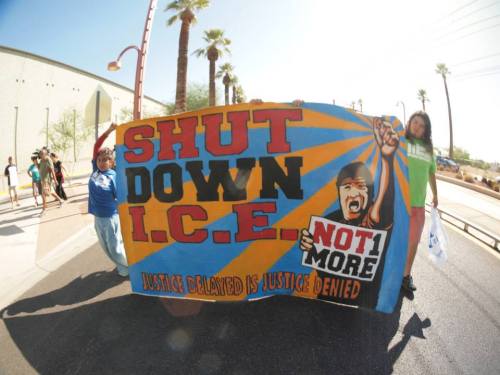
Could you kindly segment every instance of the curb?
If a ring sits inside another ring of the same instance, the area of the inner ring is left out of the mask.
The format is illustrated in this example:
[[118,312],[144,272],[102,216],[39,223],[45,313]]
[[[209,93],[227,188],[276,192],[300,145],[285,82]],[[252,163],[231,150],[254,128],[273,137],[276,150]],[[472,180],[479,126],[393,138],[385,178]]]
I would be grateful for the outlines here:
[[500,200],[500,193],[478,186],[453,178],[441,175],[436,173],[436,178],[443,181],[447,182],[476,191],[477,192],[487,195]]

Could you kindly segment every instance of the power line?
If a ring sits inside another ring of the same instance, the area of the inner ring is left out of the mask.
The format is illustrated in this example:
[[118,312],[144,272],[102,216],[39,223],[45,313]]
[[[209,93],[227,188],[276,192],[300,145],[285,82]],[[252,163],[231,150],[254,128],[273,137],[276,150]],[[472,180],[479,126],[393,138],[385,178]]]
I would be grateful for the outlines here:
[[498,53],[497,53],[473,59],[464,61],[454,64],[450,64],[450,67],[458,66],[466,64],[477,61],[488,59],[493,57],[500,56],[500,52]]
[[476,2],[480,0],[474,0],[456,9],[450,13],[449,14],[448,16],[450,16],[454,14],[468,6],[471,5]]
[[469,33],[452,40],[442,43],[437,44],[443,45],[450,44],[478,33],[484,31],[500,26],[500,23],[498,23],[493,25],[474,31]]
[[476,74],[481,73],[486,73],[495,70],[500,69],[500,65],[494,65],[496,66],[485,67],[487,68],[478,69],[467,72],[460,73],[455,75],[457,78],[460,77]]
[[486,73],[468,76],[458,78],[453,80],[454,82],[458,82],[470,79],[483,77],[495,75],[500,74],[500,70],[496,70],[498,71],[494,71]]
[[488,8],[492,6],[500,4],[500,2],[496,1],[486,6],[480,8],[468,13],[469,14],[463,15],[463,16],[453,20],[452,23],[455,23],[473,14]]
[[500,15],[494,15],[468,24],[463,26],[459,28],[446,33],[436,39],[438,40],[442,39],[451,34],[453,34],[463,30],[467,28],[478,24],[484,22],[488,21],[492,19],[499,18],[500,16]]
[[469,6],[475,3],[480,0],[474,0],[464,5],[459,7],[446,15],[437,20],[434,24],[437,24],[444,20],[468,6]]

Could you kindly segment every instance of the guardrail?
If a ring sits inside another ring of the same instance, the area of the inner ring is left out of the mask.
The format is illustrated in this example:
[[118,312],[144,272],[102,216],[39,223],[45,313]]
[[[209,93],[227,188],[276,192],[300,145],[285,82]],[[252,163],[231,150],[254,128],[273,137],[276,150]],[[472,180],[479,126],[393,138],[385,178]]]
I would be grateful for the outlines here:
[[[454,226],[464,231],[470,235],[491,247],[495,250],[500,252],[499,246],[500,242],[500,237],[493,233],[472,223],[456,214],[452,214],[442,209],[438,208],[438,212],[441,219]],[[426,211],[430,212],[431,205],[426,203]]]

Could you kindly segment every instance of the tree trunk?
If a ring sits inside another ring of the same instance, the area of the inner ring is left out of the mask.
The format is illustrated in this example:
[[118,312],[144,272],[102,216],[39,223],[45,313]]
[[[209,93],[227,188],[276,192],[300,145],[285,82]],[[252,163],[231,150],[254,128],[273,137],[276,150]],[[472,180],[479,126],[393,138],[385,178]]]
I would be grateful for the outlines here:
[[233,85],[232,88],[232,104],[236,104],[236,86]]
[[229,85],[227,84],[224,85],[225,89],[225,105],[229,105],[230,104],[229,101]]
[[215,106],[216,97],[215,78],[215,64],[216,60],[212,58],[212,59],[209,60],[209,105],[210,107]]
[[448,108],[449,124],[450,139],[449,142],[449,158],[453,160],[453,134],[452,121],[451,108],[449,94],[445,75],[443,75],[445,90],[447,101]]
[[217,49],[214,47],[210,47],[207,52],[207,57],[209,61],[209,106],[211,107],[216,105],[216,97],[215,74],[215,65],[219,55]]
[[230,104],[229,99],[229,87],[231,80],[228,73],[226,73],[223,78],[223,82],[225,90],[225,105],[229,105]]
[[425,101],[426,100],[422,99],[422,103],[423,111],[425,112],[426,111],[425,108]]
[[187,103],[186,97],[187,95],[187,76],[188,54],[188,49],[190,25],[191,18],[187,17],[182,17],[182,24],[179,39],[179,43],[177,67],[176,99],[175,112],[177,113],[186,111]]

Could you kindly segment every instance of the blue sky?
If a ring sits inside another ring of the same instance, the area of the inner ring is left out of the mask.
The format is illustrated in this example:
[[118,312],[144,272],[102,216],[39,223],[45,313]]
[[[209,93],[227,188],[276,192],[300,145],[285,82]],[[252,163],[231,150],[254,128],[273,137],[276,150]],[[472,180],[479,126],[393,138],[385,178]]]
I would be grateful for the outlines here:
[[[434,141],[437,146],[448,146],[448,120],[442,80],[434,72],[435,63],[445,62],[452,72],[449,82],[453,113],[455,144],[469,150],[473,156],[492,161],[500,161],[500,153],[497,149],[500,127],[497,115],[500,89],[500,0],[457,0],[406,2],[389,0],[336,2],[327,0],[213,0],[211,6],[198,14],[198,23],[191,29],[190,52],[203,45],[202,31],[211,28],[222,28],[232,41],[232,54],[219,60],[232,62],[248,97],[272,101],[290,101],[296,98],[328,103],[335,99],[337,104],[347,106],[361,98],[364,112],[374,115],[389,114],[403,118],[402,108],[395,105],[400,100],[405,102],[407,115],[421,107],[417,99],[417,89],[426,88],[430,101],[426,106],[433,123]],[[149,0],[64,1],[60,0],[30,1],[0,0],[0,44],[37,54],[66,63],[129,86],[133,87],[136,56],[131,51],[124,57],[122,70],[116,73],[107,71],[106,66],[127,45],[140,43]],[[168,1],[160,0],[153,26],[145,79],[145,93],[163,101],[174,99],[179,25],[167,28],[166,21],[169,15],[163,11]],[[208,61],[189,56],[188,81],[204,83],[208,81]]]

